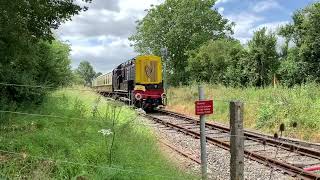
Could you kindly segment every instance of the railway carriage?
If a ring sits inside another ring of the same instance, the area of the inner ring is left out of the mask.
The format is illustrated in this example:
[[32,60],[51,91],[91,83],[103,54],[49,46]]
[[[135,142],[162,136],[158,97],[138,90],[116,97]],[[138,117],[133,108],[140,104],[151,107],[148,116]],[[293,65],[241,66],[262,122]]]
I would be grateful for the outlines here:
[[104,74],[99,76],[94,80],[92,84],[95,89],[96,90],[100,92],[112,92],[112,73],[106,73],[108,74]]
[[93,88],[100,92],[100,93],[114,96],[118,98],[124,98],[138,107],[146,109],[150,109],[164,104],[165,95],[164,93],[162,75],[162,67],[161,58],[157,56],[149,55],[144,56],[138,56],[119,65],[111,72],[100,76],[96,78],[93,82]]

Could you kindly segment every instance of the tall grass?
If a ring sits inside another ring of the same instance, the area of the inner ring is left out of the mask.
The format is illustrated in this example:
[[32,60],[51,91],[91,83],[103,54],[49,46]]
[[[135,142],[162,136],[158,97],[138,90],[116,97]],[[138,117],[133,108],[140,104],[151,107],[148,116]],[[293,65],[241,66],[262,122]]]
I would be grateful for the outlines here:
[[[5,114],[2,113],[0,126],[0,176],[7,177],[10,179],[167,179],[171,177],[175,179],[180,179],[191,178],[191,176],[185,174],[169,162],[159,150],[156,139],[152,134],[149,129],[136,123],[137,114],[130,109],[113,102],[107,102],[90,92],[84,92],[65,90],[60,90],[47,97],[42,105],[35,105],[25,108],[15,110],[37,114],[49,114],[53,116],[61,116],[67,118],[27,116],[29,115]],[[19,153],[17,154],[10,154],[1,150]]]
[[[206,97],[214,100],[214,115],[209,116],[209,120],[228,124],[229,120],[229,100],[242,100],[245,104],[244,124],[246,128],[255,129],[272,134],[277,131],[280,124],[283,123],[286,125],[286,136],[317,142],[320,142],[320,87],[315,84],[308,84],[306,85],[298,86],[291,88],[284,87],[250,88],[228,88],[216,85],[205,85]],[[198,86],[194,85],[175,88],[170,88],[168,91],[168,96],[169,102],[168,107],[192,115],[194,114],[194,101],[198,99]],[[295,123],[299,124],[297,128],[291,127]]]

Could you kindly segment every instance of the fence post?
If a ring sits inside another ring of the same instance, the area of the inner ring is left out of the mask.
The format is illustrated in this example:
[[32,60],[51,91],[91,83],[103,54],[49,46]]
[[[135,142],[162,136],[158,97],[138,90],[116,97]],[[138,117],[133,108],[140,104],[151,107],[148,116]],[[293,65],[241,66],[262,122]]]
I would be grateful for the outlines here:
[[[201,155],[201,165],[202,179],[205,180],[207,179],[207,165],[206,148],[206,142],[205,125],[205,115],[200,115],[200,137]],[[199,100],[203,100],[205,99],[204,90],[202,86],[200,84],[199,89]]]
[[230,151],[231,155],[230,162],[230,174],[231,180],[243,180],[244,178],[244,144],[243,123],[243,103],[238,101],[231,101],[230,104],[230,134],[231,132],[230,141]]

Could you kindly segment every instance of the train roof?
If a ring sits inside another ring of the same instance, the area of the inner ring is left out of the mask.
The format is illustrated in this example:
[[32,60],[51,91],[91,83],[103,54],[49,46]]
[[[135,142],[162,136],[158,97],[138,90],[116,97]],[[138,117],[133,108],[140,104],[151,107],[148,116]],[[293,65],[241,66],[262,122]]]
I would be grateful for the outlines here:
[[127,65],[131,63],[133,63],[133,61],[134,61],[139,57],[151,56],[154,57],[158,57],[160,56],[152,55],[139,55],[122,63],[117,66],[115,66],[117,67],[111,70],[113,71],[106,73],[105,73],[95,78],[95,79],[101,77],[105,76],[106,75],[111,74],[114,70],[118,68],[118,69],[122,67],[120,66],[124,66]]

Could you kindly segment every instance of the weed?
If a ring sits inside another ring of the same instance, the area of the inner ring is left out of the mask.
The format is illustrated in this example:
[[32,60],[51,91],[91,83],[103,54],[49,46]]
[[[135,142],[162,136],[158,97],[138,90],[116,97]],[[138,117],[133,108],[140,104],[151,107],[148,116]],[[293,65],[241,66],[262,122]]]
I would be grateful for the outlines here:
[[[319,135],[320,137],[320,87],[316,84],[308,84],[291,88],[283,87],[280,86],[276,88],[272,87],[260,88],[251,87],[245,88],[227,88],[223,86],[205,84],[206,98],[214,100],[214,115],[209,116],[208,120],[229,124],[229,100],[239,100],[245,102],[244,113],[244,127],[251,129],[258,129],[264,132],[272,134],[276,131],[281,123],[284,123],[287,127],[294,123],[298,124],[298,128],[294,129],[295,133],[291,133],[289,129],[283,133],[286,136],[319,142],[320,142]],[[190,115],[194,115],[194,101],[198,99],[197,89],[198,89],[197,85],[192,85],[175,88],[173,87],[168,90],[168,108],[185,113]]]

